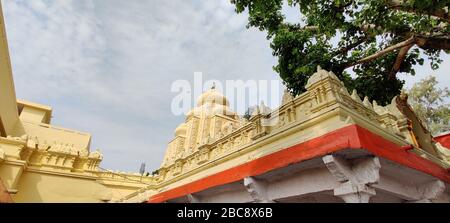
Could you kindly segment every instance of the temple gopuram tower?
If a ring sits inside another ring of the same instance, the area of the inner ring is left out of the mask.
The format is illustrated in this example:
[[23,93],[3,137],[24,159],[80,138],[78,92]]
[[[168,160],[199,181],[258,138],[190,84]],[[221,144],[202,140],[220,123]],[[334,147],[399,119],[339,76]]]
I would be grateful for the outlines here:
[[162,166],[163,167],[173,164],[178,159],[186,158],[200,149],[202,145],[206,145],[220,138],[238,128],[244,124],[244,122],[235,112],[231,111],[229,101],[226,97],[217,91],[214,85],[212,88],[204,92],[198,99],[196,107],[187,113],[184,123],[180,124],[175,131],[175,137],[168,145]]

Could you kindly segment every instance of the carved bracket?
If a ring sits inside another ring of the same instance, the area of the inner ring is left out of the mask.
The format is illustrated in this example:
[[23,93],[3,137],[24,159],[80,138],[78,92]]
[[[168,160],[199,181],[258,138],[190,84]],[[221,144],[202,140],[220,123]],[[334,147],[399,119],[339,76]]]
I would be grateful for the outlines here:
[[265,182],[256,179],[252,177],[247,177],[245,178],[244,179],[244,186],[246,187],[247,191],[256,203],[269,203],[273,202],[268,198],[266,185]]
[[381,167],[378,157],[367,158],[362,160],[359,160],[352,165],[346,160],[338,156],[331,155],[323,156],[323,161],[330,172],[341,184],[341,186],[334,189],[335,196],[340,196],[346,203],[359,203],[368,202],[371,196],[375,195],[375,190],[369,186],[378,182],[380,178],[379,171]]

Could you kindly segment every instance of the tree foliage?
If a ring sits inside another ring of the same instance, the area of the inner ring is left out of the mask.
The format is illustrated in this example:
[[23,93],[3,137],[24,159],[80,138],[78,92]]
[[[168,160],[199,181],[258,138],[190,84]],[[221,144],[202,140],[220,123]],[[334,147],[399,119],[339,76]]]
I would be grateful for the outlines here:
[[441,89],[437,88],[438,82],[434,76],[430,76],[417,83],[408,91],[409,99],[409,103],[413,108],[415,112],[425,123],[432,134],[434,135],[438,134],[442,132],[450,131],[450,105],[448,102],[450,98],[450,92],[447,88]]
[[[382,104],[388,103],[395,95],[399,94],[404,83],[395,76],[399,72],[415,75],[415,71],[413,66],[417,64],[423,65],[426,57],[431,61],[430,66],[437,70],[441,62],[440,53],[444,52],[448,53],[450,49],[450,33],[448,8],[450,0],[286,0],[289,6],[299,9],[299,19],[298,23],[287,22],[283,13],[284,0],[230,0],[235,5],[237,14],[247,10],[249,14],[249,20],[248,27],[255,27],[267,32],[267,38],[271,40],[272,54],[278,58],[278,63],[273,69],[278,72],[288,88],[295,95],[305,91],[304,87],[308,79],[315,71],[318,65],[325,69],[333,71],[346,85],[351,90],[356,88],[361,95],[377,101]],[[351,70],[354,75],[350,75]]]

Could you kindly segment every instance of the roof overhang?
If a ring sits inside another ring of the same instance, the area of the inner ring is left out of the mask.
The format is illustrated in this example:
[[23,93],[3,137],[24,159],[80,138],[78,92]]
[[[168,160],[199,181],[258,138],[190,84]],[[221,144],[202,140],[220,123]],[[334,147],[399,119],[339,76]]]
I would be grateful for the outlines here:
[[157,194],[149,198],[149,202],[154,203],[162,202],[200,192],[215,187],[239,181],[247,177],[257,176],[273,171],[330,154],[346,150],[358,150],[359,151],[364,150],[369,153],[407,168],[415,170],[443,181],[450,184],[450,174],[447,169],[439,164],[420,156],[417,150],[397,145],[366,129],[354,124],[334,131],[318,137],[265,156],[203,178]]

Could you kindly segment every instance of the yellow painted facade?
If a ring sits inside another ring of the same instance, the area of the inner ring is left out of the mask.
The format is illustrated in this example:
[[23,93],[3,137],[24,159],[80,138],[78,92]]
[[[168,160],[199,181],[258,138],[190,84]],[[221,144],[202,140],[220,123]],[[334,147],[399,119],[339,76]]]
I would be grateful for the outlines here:
[[0,137],[0,178],[10,194],[14,202],[103,202],[116,200],[148,184],[152,180],[147,177],[142,177],[137,174],[131,174],[115,172],[110,172],[99,170],[99,165],[104,156],[98,151],[90,151],[91,135],[50,125],[51,109],[45,106],[20,101],[16,104],[22,109],[17,110],[19,117],[13,130],[6,136]]

